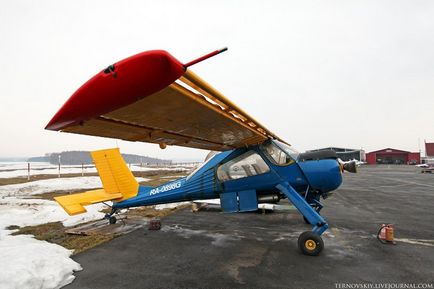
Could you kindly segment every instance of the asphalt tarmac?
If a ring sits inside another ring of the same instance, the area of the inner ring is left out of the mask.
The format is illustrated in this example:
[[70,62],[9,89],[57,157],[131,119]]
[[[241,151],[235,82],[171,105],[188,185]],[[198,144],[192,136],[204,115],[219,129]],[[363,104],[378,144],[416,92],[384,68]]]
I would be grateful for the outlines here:
[[[330,228],[323,236],[325,248],[319,257],[303,256],[297,248],[297,238],[302,231],[310,230],[310,226],[305,224],[300,214],[294,209],[265,214],[255,213],[225,214],[210,210],[194,213],[186,209],[162,219],[162,231],[149,231],[142,228],[83,253],[76,255],[73,259],[80,263],[84,270],[76,273],[77,279],[65,288],[224,288],[351,288],[355,284],[388,284],[392,286],[399,284],[434,284],[434,174],[421,174],[418,168],[403,166],[383,166],[379,167],[361,167],[358,174],[345,174],[344,183],[332,196],[323,202],[325,206],[321,213],[329,221]],[[375,237],[381,223],[394,223],[397,245],[383,245]]]

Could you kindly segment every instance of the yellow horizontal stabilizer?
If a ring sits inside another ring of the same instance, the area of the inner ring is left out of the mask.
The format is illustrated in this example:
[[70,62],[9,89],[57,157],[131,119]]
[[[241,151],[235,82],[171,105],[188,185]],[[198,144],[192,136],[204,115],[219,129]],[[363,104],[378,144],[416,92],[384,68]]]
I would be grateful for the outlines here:
[[122,198],[122,193],[108,193],[103,189],[99,189],[97,190],[87,191],[87,192],[68,195],[63,196],[55,197],[54,198],[62,207],[69,215],[74,215],[87,212],[84,206],[101,202],[114,200]]

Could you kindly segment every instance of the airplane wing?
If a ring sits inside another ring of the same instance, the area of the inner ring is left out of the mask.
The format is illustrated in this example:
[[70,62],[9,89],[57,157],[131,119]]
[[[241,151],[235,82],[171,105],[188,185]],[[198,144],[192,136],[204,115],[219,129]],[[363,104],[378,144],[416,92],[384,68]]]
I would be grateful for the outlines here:
[[46,129],[65,132],[121,139],[131,141],[157,143],[163,148],[167,145],[175,145],[210,150],[221,151],[260,143],[269,138],[280,139],[190,70],[167,52],[159,50],[140,53],[109,66],[88,81],[73,94],[47,125]]

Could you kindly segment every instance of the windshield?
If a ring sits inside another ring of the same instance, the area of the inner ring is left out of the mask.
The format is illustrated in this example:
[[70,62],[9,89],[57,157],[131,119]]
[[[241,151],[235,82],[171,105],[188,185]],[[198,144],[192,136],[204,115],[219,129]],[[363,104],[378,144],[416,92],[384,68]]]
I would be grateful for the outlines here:
[[290,156],[296,161],[300,153],[291,146],[282,142],[275,140],[273,140],[274,144],[275,142],[279,148],[283,150]]

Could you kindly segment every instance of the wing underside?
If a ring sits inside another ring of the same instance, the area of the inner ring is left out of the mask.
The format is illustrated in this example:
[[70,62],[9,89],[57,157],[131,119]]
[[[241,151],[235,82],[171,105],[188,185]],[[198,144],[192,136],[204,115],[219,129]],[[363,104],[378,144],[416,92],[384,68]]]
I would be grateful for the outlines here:
[[177,80],[162,89],[148,95],[139,95],[135,101],[123,106],[117,107],[101,114],[55,129],[65,132],[113,138],[131,141],[146,142],[221,151],[246,146],[258,144],[269,138],[279,139],[255,120],[190,70],[186,70]]

